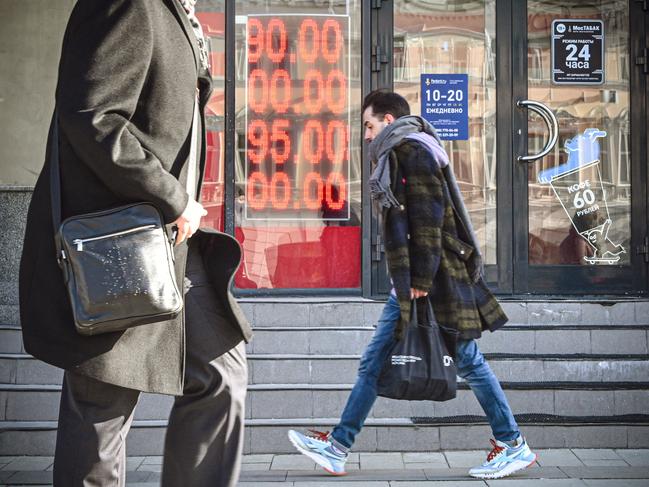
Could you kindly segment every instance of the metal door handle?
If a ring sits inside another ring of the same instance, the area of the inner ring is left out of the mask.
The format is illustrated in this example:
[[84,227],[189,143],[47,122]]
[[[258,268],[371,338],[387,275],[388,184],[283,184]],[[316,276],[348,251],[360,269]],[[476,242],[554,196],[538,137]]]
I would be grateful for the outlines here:
[[541,116],[548,126],[549,134],[549,138],[545,146],[541,152],[532,155],[518,156],[517,160],[524,162],[531,162],[539,159],[547,155],[553,148],[557,141],[559,133],[558,122],[552,111],[542,103],[531,100],[518,100],[517,107],[526,108],[535,112]]

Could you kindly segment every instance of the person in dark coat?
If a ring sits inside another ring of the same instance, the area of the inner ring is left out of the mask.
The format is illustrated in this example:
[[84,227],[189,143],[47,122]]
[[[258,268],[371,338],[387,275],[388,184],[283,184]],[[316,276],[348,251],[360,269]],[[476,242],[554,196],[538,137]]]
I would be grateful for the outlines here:
[[50,139],[57,136],[60,157],[62,218],[144,201],[153,203],[178,234],[175,256],[176,277],[185,294],[184,312],[174,319],[89,337],[77,334],[55,248],[50,197],[50,152],[37,182],[29,210],[20,271],[20,314],[26,352],[50,364],[65,369],[54,466],[54,485],[59,487],[125,485],[125,438],[141,391],[177,396],[168,422],[162,478],[162,486],[236,486],[240,467],[247,374],[245,344],[251,337],[251,328],[228,290],[241,257],[241,250],[235,239],[211,229],[198,229],[204,210],[196,200],[200,189],[205,158],[204,108],[212,91],[206,46],[194,9],[195,0],[78,0],[69,19],[63,42],[56,95],[57,131],[50,129]]
[[483,280],[483,266],[478,243],[447,156],[432,126],[420,117],[411,116],[408,102],[396,93],[374,91],[366,97],[363,106],[363,121],[374,170],[369,180],[370,190],[380,212],[389,271],[394,286],[374,334],[361,359],[358,376],[338,424],[331,433],[314,431],[307,435],[290,429],[288,438],[298,450],[335,475],[344,475],[349,452],[377,397],[377,384],[382,368],[397,340],[401,338],[410,320],[412,303],[419,298],[430,299],[437,323],[450,332],[458,374],[468,382],[485,412],[495,437],[492,450],[484,464],[468,471],[472,477],[488,479],[505,477],[534,463],[536,459],[521,434],[500,384],[478,348],[476,341],[484,330],[495,331],[506,323],[507,317]]

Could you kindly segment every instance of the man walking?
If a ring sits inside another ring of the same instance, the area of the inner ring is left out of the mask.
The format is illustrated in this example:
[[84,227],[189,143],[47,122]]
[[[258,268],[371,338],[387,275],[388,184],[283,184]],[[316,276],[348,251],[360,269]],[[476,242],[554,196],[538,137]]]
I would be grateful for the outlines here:
[[377,381],[390,350],[403,333],[408,323],[413,299],[429,297],[436,319],[440,324],[458,333],[455,355],[458,374],[467,381],[484,410],[493,432],[492,449],[485,463],[470,470],[470,476],[486,479],[502,478],[533,464],[536,459],[522,436],[500,385],[478,348],[476,341],[484,330],[494,331],[504,325],[508,319],[482,279],[482,263],[478,243],[447,157],[431,125],[420,117],[411,116],[407,100],[395,93],[375,90],[366,97],[363,104],[363,121],[371,159],[375,167],[369,181],[373,199],[377,202],[381,212],[388,267],[394,288],[386,304],[373,337],[362,356],[357,379],[338,424],[331,433],[312,432],[309,436],[290,429],[288,438],[298,450],[335,475],[344,475],[348,454],[377,397]]
[[[251,329],[227,288],[239,262],[242,251],[234,239],[207,229],[197,230],[206,210],[197,202],[205,156],[204,108],[211,91],[207,48],[194,11],[195,0],[77,0],[63,40],[56,99],[56,121],[52,126],[46,162],[34,191],[29,213],[20,272],[20,308],[25,348],[32,356],[64,369],[53,477],[56,487],[125,486],[125,441],[141,391],[177,395],[169,420],[161,485],[168,487],[236,486],[241,460],[247,371],[244,342],[251,338]],[[60,161],[62,218],[142,202],[153,203],[177,233],[175,252],[176,280],[185,293],[184,313],[173,319],[94,336],[77,334],[56,251],[50,199],[50,158],[57,149]]]

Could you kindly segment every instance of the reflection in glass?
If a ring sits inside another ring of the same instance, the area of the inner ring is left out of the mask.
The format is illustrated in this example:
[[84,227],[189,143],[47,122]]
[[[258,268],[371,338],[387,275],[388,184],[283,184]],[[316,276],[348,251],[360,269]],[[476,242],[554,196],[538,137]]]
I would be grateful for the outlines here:
[[[629,77],[628,2],[621,0],[604,0],[585,3],[554,0],[533,0],[528,2],[528,98],[541,102],[554,111],[559,124],[559,139],[552,153],[529,167],[529,264],[560,264],[567,265],[616,264],[629,265],[630,215]],[[605,52],[604,56],[605,81],[603,85],[559,85],[551,83],[551,26],[554,19],[601,19],[604,23]],[[531,114],[528,127],[530,153],[538,152],[545,143],[547,132],[544,121]],[[555,174],[553,182],[541,176]]]
[[420,74],[468,74],[469,120],[468,140],[446,140],[443,145],[448,153],[478,237],[486,264],[496,264],[496,230],[497,226],[496,201],[496,129],[495,0],[394,0],[394,89],[408,99],[412,113],[419,115],[421,109]]
[[325,4],[309,1],[287,2],[276,0],[237,3],[235,29],[236,82],[235,233],[244,250],[243,264],[235,279],[236,286],[243,289],[274,288],[360,288],[361,217],[360,108],[360,3],[356,1],[330,1]]

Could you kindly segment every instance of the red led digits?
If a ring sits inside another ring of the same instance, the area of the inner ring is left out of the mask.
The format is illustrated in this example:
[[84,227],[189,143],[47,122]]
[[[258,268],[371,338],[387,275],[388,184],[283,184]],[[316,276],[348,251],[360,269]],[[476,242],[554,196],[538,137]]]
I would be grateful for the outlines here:
[[[248,103],[254,112],[259,113],[263,113],[266,109],[268,97],[268,78],[266,72],[261,69],[254,69],[250,74],[248,82],[250,93]],[[257,89],[261,85],[261,90]]]
[[[273,108],[277,113],[287,113],[291,100],[291,80],[288,72],[283,69],[278,69],[273,72],[270,83],[270,101]],[[281,83],[281,99],[278,93],[278,84]]]
[[249,144],[257,148],[257,151],[253,148],[247,150],[248,158],[253,164],[260,164],[266,157],[268,150],[268,131],[266,123],[261,120],[253,120],[248,127],[248,140]]
[[318,56],[318,47],[320,43],[320,35],[317,23],[311,18],[306,18],[301,24],[298,34],[298,49],[301,59],[310,64],[315,62]]
[[[332,70],[327,77],[326,86],[326,96],[328,108],[335,114],[342,114],[345,110],[347,102],[347,77],[339,70]],[[334,88],[338,88],[338,94],[334,94]]]
[[307,113],[316,114],[322,110],[323,101],[324,83],[321,71],[313,69],[309,69],[305,75],[304,84],[304,103]]
[[[321,35],[322,54],[326,61],[331,64],[338,62],[342,51],[343,43],[343,38],[339,22],[333,19],[329,19],[324,22]],[[329,45],[333,43],[333,47]]]
[[345,56],[347,20],[341,17],[312,16],[306,17],[273,15],[249,18],[247,35],[248,47],[247,124],[246,171],[249,175],[246,187],[247,214],[249,218],[313,218],[304,210],[321,211],[324,219],[340,219],[348,208],[349,148],[350,128],[347,116],[350,96]]
[[[288,177],[285,173],[279,172],[275,173],[271,181],[270,190],[270,198],[273,208],[282,210],[287,208],[289,205],[291,197],[291,185]],[[278,187],[281,187],[282,195],[281,199],[277,197]]]
[[[258,171],[251,173],[248,179],[247,190],[247,199],[248,203],[253,209],[260,210],[264,209],[266,207],[268,199],[268,187],[267,180],[264,174]],[[255,192],[256,188],[259,188],[259,192],[258,196],[255,196]]]
[[248,62],[251,64],[256,63],[260,60],[264,47],[264,32],[262,23],[259,19],[249,18],[248,23],[247,39],[248,47]]
[[337,172],[332,172],[327,179],[325,190],[325,198],[327,206],[332,210],[340,210],[344,207],[346,200],[346,192],[347,190],[345,180],[342,174]]
[[[287,45],[287,36],[285,26],[283,21],[276,18],[272,18],[267,25],[266,38],[266,48],[268,56],[272,62],[279,63],[283,61]],[[278,37],[274,35],[276,31],[279,33],[279,42],[272,42]]]
[[327,157],[332,164],[340,164],[345,160],[347,140],[347,126],[341,120],[333,120],[327,125],[326,138],[326,153]]
[[321,162],[324,147],[324,132],[321,124],[318,120],[312,119],[306,123],[303,133],[303,147],[302,147],[304,156],[310,163],[314,165]]
[[[315,172],[309,172],[304,179],[304,187],[303,198],[305,205],[308,209],[315,210],[320,209],[322,205],[324,186],[321,178],[319,174]],[[316,188],[315,195],[313,195],[313,190],[314,182]]]
[[[278,119],[273,122],[272,127],[271,142],[273,146],[270,151],[271,153],[272,161],[277,165],[284,164],[290,155],[291,149],[291,140],[288,132],[283,129],[287,129],[291,126],[289,120],[285,119]],[[278,143],[282,146],[282,150],[278,150]]]

